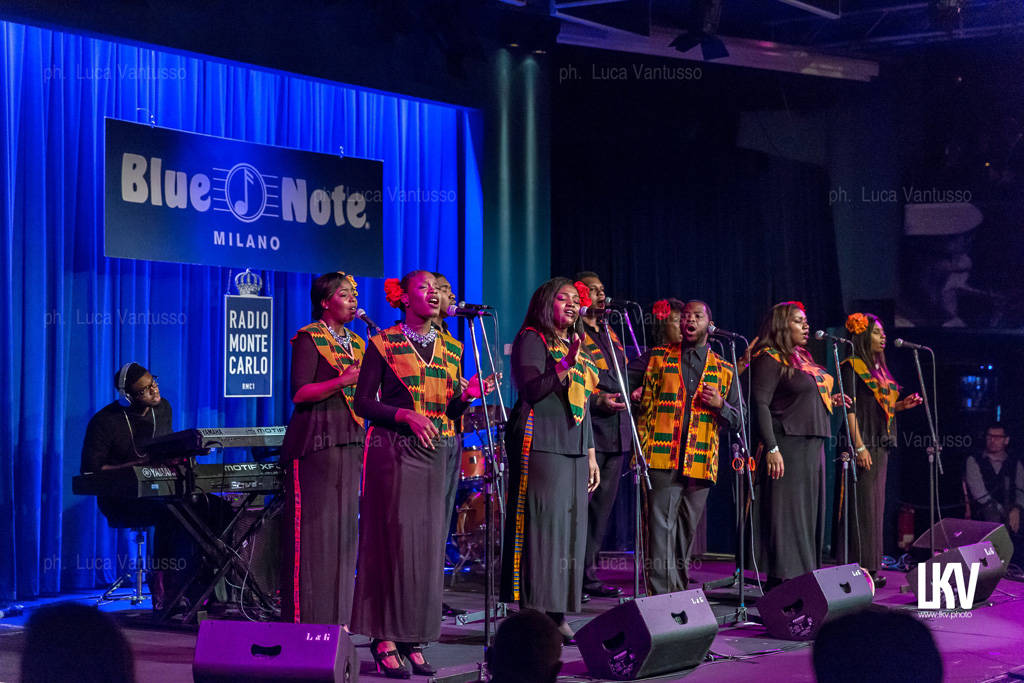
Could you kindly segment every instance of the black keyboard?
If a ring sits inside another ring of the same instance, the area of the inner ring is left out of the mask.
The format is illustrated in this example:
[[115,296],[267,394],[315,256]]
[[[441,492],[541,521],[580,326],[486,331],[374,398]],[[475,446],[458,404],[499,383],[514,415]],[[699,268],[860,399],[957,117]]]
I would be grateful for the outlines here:
[[[107,496],[124,499],[155,498],[171,498],[183,496],[186,488],[184,469],[161,466],[136,466],[128,468],[78,475],[73,478],[73,494]],[[279,462],[247,462],[230,464],[200,464],[193,466],[195,493],[242,493],[273,494],[281,492],[283,485],[283,471]]]
[[282,445],[286,429],[285,425],[262,427],[218,428],[194,428],[163,435],[139,444],[138,450],[155,462],[188,457],[204,454],[214,448],[243,448],[247,447],[266,448],[276,448]]

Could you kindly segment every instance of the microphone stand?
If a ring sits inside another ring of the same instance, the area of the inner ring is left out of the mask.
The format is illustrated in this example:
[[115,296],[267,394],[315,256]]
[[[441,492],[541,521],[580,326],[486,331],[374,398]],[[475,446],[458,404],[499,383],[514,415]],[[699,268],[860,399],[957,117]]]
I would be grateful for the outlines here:
[[634,599],[640,596],[640,576],[643,554],[642,546],[640,542],[641,536],[641,478],[643,479],[647,490],[651,490],[652,486],[649,478],[648,465],[645,459],[632,413],[628,382],[620,367],[611,334],[609,323],[606,315],[598,315],[598,322],[603,328],[609,347],[617,382],[626,407],[625,411],[629,421],[635,455],[633,466],[635,498],[634,515],[635,544],[634,551]]
[[[745,565],[746,561],[745,542],[745,535],[747,523],[746,504],[743,493],[745,487],[752,506],[755,501],[753,478],[753,472],[749,465],[749,423],[747,419],[748,407],[743,391],[742,381],[739,375],[736,351],[736,338],[729,338],[730,358],[736,374],[734,378],[737,387],[738,409],[740,416],[740,429],[736,434],[738,443],[731,443],[732,457],[732,467],[735,473],[734,496],[736,503],[737,547],[737,561],[735,570],[732,576],[702,584],[702,589],[706,592],[714,589],[728,587],[738,584],[738,597],[739,603],[730,621],[727,617],[723,624],[734,625],[751,621],[745,601]],[[750,342],[744,337],[740,337],[748,347]],[[742,480],[746,478],[747,486],[743,486]]]
[[[912,348],[914,361],[923,399],[924,407],[932,442],[926,449],[928,457],[929,479],[929,537],[930,557],[934,557],[936,548],[934,534],[935,526],[941,518],[941,512],[938,507],[938,477],[944,474],[941,461],[941,455],[942,447],[937,435],[937,416],[933,416],[928,393],[925,386],[918,350]],[[934,354],[933,356],[933,367],[935,367]],[[933,391],[938,389],[933,386]]]
[[[839,457],[842,463],[843,473],[843,485],[848,492],[843,501],[843,545],[842,564],[849,564],[849,522],[850,498],[856,496],[856,489],[857,479],[856,468],[850,466],[851,456],[850,450],[853,443],[849,425],[841,368],[839,360],[837,338],[831,338],[830,342],[835,365],[839,391],[844,397],[842,402],[843,428],[846,438],[845,447],[840,446],[841,451]],[[846,343],[851,344],[848,340],[841,340]]]
[[[492,496],[495,472],[492,458],[485,458],[485,517],[484,566],[485,578],[483,618],[484,622],[484,662],[492,640],[491,627],[491,619],[498,617],[497,610],[492,614],[493,587],[492,552],[494,528],[492,522],[493,510]],[[490,416],[487,409],[485,383],[481,367],[481,357],[477,340],[475,323],[480,313],[472,312],[466,314],[470,334],[481,397],[487,445],[491,454],[495,454],[495,446],[491,428]]]

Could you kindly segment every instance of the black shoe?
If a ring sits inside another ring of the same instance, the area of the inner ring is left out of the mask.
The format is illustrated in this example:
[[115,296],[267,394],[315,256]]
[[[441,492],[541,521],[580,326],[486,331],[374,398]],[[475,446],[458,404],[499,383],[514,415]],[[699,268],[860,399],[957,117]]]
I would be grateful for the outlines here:
[[886,585],[887,581],[887,577],[883,575],[877,574],[872,574],[873,583],[876,590],[882,588]]
[[[402,679],[409,679],[411,676],[411,672],[407,665],[407,660],[396,650],[379,651],[380,640],[373,640],[370,645],[371,653],[374,659],[378,673],[384,673],[387,678]],[[390,657],[395,657],[400,664],[396,667],[385,667],[384,660]]]
[[581,596],[581,603],[586,603],[590,601],[591,600],[591,596],[588,592],[583,592]]
[[[419,644],[399,643],[397,645],[400,653],[404,656],[411,666],[414,674],[421,676],[432,676],[437,673],[437,669],[428,662],[423,653],[423,646]],[[418,655],[422,663],[418,664],[412,655]]]
[[622,595],[622,590],[620,587],[606,584],[599,584],[595,586],[584,588],[585,594],[591,595],[589,596],[607,598],[618,597]]

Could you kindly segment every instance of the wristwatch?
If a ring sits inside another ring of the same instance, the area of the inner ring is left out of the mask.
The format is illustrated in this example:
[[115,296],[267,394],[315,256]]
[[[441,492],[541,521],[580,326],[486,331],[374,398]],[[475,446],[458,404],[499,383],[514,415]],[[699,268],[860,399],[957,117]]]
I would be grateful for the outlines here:
[[779,447],[776,444],[776,446],[772,448],[767,452],[770,454],[775,453],[779,453],[780,451]]

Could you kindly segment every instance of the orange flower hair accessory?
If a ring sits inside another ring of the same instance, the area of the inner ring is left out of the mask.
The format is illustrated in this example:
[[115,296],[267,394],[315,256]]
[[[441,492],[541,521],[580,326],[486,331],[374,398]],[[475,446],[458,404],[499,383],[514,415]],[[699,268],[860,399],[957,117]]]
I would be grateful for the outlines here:
[[404,293],[400,280],[397,278],[387,278],[384,283],[386,299],[389,304],[394,308],[399,308],[401,303],[401,298]]
[[663,299],[656,302],[655,303],[652,310],[654,317],[659,320],[666,320],[671,314],[671,307],[668,301]]
[[588,307],[592,305],[592,300],[590,296],[590,291],[587,285],[580,281],[576,281],[574,285],[579,294],[581,306],[585,306]]
[[845,326],[848,331],[854,334],[861,334],[867,331],[869,325],[869,321],[866,315],[860,312],[849,315],[846,321]]

